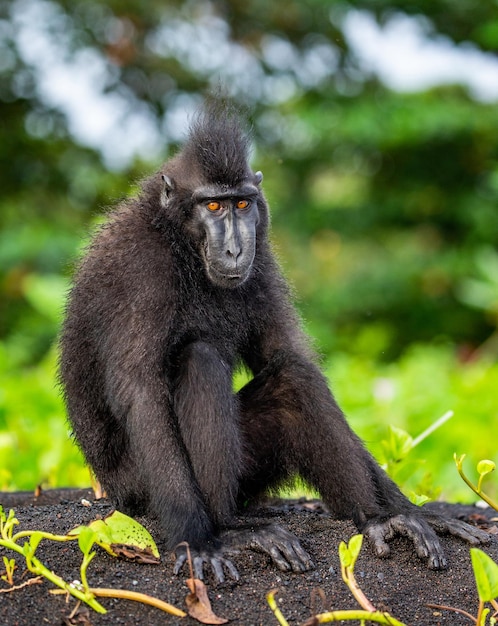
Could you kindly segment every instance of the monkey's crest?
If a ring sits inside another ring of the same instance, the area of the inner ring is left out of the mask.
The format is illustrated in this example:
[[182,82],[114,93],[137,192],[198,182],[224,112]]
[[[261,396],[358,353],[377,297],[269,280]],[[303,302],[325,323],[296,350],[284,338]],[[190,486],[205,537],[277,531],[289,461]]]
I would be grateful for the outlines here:
[[214,100],[209,100],[191,126],[189,135],[181,154],[190,164],[195,165],[201,176],[206,182],[229,187],[234,187],[253,176],[248,163],[249,138],[243,131],[235,110],[224,103]]

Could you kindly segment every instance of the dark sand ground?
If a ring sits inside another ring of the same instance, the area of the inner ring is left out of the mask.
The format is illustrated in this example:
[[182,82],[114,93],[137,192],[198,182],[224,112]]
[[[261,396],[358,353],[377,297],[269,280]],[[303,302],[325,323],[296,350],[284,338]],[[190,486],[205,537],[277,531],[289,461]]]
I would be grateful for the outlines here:
[[[357,608],[356,602],[342,581],[338,556],[338,544],[356,534],[352,523],[333,520],[316,501],[307,505],[300,503],[280,504],[257,510],[243,519],[251,523],[270,520],[280,524],[297,535],[314,560],[317,568],[304,574],[282,573],[270,564],[267,556],[251,551],[244,551],[234,557],[242,579],[237,583],[230,581],[216,585],[209,575],[206,580],[213,611],[235,626],[278,625],[265,599],[268,590],[279,588],[278,604],[290,625],[302,624],[315,612]],[[461,614],[426,607],[427,603],[454,606],[476,615],[478,599],[467,545],[460,540],[443,537],[443,542],[450,566],[443,572],[430,571],[415,555],[409,542],[401,538],[392,542],[392,558],[380,560],[364,545],[355,569],[357,579],[365,594],[379,610],[387,611],[405,624],[429,626],[471,624],[470,620]],[[157,540],[162,558],[161,565],[143,565],[114,558],[100,550],[87,570],[90,586],[130,589],[152,595],[185,609],[187,571],[174,577],[171,557]],[[6,511],[13,506],[20,523],[20,529],[38,529],[63,534],[78,525],[106,515],[113,509],[105,499],[84,507],[81,497],[92,499],[89,491],[46,491],[35,499],[32,494],[0,494],[0,502]],[[61,625],[75,606],[75,600],[47,593],[54,586],[45,581],[10,593],[0,593],[0,626],[22,626]],[[86,621],[73,622],[93,626],[122,624],[126,625],[197,624],[192,618],[175,618],[154,608],[124,600],[101,599],[108,612],[103,616],[90,610]],[[78,579],[81,556],[76,542],[52,545],[43,541],[37,552],[40,559],[67,580]],[[496,512],[469,507],[435,504],[450,514],[497,532]],[[498,562],[498,539],[496,533],[484,550]],[[154,521],[140,519],[156,539],[159,535]],[[23,580],[22,558],[18,558],[19,569],[15,573],[15,583]],[[0,590],[8,585],[0,579]],[[8,554],[0,547],[0,557]],[[0,558],[0,571],[4,565]]]

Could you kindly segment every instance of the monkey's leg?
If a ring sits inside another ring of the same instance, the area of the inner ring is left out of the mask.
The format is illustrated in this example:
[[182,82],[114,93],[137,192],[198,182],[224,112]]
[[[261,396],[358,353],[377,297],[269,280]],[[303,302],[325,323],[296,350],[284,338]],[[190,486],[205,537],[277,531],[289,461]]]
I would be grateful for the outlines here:
[[[231,368],[223,360],[216,348],[204,342],[199,341],[191,344],[184,349],[179,359],[181,365],[175,382],[174,411],[178,421],[181,438],[186,450],[194,478],[215,530],[227,525],[234,513],[242,462],[237,397],[233,394]],[[218,544],[207,552],[198,549],[193,559],[197,577],[202,578],[204,562],[210,564],[218,580],[223,580],[222,565],[226,567],[233,578],[238,578],[237,571],[230,561],[222,556],[222,546]],[[187,557],[180,552],[174,572],[178,572]]]
[[182,439],[185,445],[194,474],[204,500],[210,512],[211,517],[218,527],[226,524],[233,514],[237,495],[242,461],[241,450],[241,438],[238,413],[237,399],[232,390],[232,376],[230,366],[223,361],[215,347],[200,341],[191,344],[185,348],[180,357],[181,366],[175,386],[174,401],[174,410],[177,417]]
[[94,474],[101,484],[107,495],[119,510],[130,514],[143,513],[147,505],[147,492],[136,463],[132,455],[126,430],[108,407],[102,392],[104,385],[91,368],[84,379],[68,367],[65,372],[66,402],[72,430],[76,440]]
[[272,360],[239,394],[244,437],[252,456],[253,471],[242,482],[242,489],[249,495],[294,472],[298,472],[319,491],[330,509],[337,517],[353,519],[360,531],[367,535],[379,556],[385,556],[390,552],[387,543],[395,534],[405,535],[412,540],[418,556],[427,559],[430,567],[434,569],[445,568],[446,562],[436,531],[455,535],[475,545],[486,540],[486,533],[456,520],[446,520],[410,503],[372,458],[356,435],[351,431],[330,392],[323,376],[315,365],[299,354],[282,350],[274,355]]
[[[197,342],[188,346],[181,355],[182,364],[176,386],[174,406],[183,439],[202,495],[218,527],[226,525],[234,510],[239,488],[239,482],[245,461],[243,456],[238,401],[232,390],[231,370],[214,347],[202,342]],[[231,529],[221,533],[221,552],[209,558],[198,558],[199,571],[201,576],[203,562],[211,561],[212,568],[220,580],[221,563],[215,564],[225,549],[232,550],[247,547],[268,553],[279,568],[285,570],[303,571],[312,566],[311,560],[293,535],[280,527],[274,525],[251,529]],[[230,562],[223,561],[233,576]],[[184,560],[181,555],[176,570],[180,568]]]

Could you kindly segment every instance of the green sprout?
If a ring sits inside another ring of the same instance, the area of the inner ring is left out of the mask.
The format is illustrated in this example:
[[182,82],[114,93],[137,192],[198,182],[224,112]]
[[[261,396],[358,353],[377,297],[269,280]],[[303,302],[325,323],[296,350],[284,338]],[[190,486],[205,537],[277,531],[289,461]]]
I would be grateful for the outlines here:
[[463,470],[463,462],[466,456],[464,453],[458,457],[455,452],[454,456],[454,460],[458,471],[461,477],[470,488],[475,493],[490,506],[496,510],[498,510],[498,502],[495,501],[482,490],[482,484],[485,477],[486,476],[495,470],[496,466],[494,462],[490,460],[481,460],[477,465],[477,471],[480,476],[476,485],[466,476]]
[[470,551],[471,555],[472,565],[476,581],[479,599],[479,606],[476,621],[477,626],[484,626],[490,609],[485,607],[486,602],[490,603],[497,612],[498,610],[498,603],[495,598],[498,598],[498,565],[485,553],[481,550],[473,547]]
[[80,568],[80,575],[81,585],[86,596],[91,597],[91,593],[89,587],[86,574],[88,566],[97,553],[95,551],[91,552],[91,550],[95,542],[96,536],[95,532],[90,527],[85,526],[78,535],[78,545],[83,555],[83,559]]
[[476,583],[479,600],[477,615],[475,617],[466,611],[454,607],[441,605],[432,604],[426,605],[431,608],[449,610],[463,615],[471,620],[477,626],[486,626],[488,617],[490,613],[490,608],[485,606],[486,603],[490,603],[494,610],[494,614],[490,617],[489,626],[495,626],[497,622],[496,617],[498,613],[498,565],[484,552],[477,548],[471,548],[470,551],[472,566]]
[[14,586],[13,576],[16,566],[14,558],[10,559],[3,555],[3,561],[5,568],[5,575],[1,575],[1,579],[8,583],[10,586]]
[[[158,563],[159,554],[156,546],[148,531],[136,521],[116,511],[103,520],[95,520],[88,525],[75,528],[67,535],[56,535],[48,532],[27,530],[14,533],[14,528],[20,523],[11,509],[7,517],[0,505],[0,546],[22,555],[25,559],[27,568],[38,577],[43,576],[59,588],[51,592],[69,594],[88,605],[98,613],[107,613],[106,609],[98,602],[97,597],[121,598],[142,602],[179,617],[185,617],[185,612],[163,601],[141,593],[126,590],[98,588],[90,587],[87,578],[87,568],[97,553],[91,550],[96,543],[115,557],[119,554],[127,556],[132,555],[135,560],[148,563]],[[36,550],[43,539],[59,542],[77,541],[83,557],[80,567],[80,581],[69,583],[52,571],[35,556]],[[1,577],[12,585],[12,575],[15,564],[14,559],[4,559],[7,574]]]
[[[28,570],[37,576],[42,576],[61,589],[87,604],[97,612],[101,613],[105,613],[106,609],[98,602],[92,594],[86,593],[81,589],[74,585],[67,582],[41,562],[35,555],[36,550],[42,539],[48,539],[54,541],[65,542],[73,539],[72,537],[57,535],[51,533],[39,531],[24,531],[14,534],[14,529],[19,523],[12,508],[7,516],[0,505],[0,546],[18,553],[25,558]],[[28,539],[20,545],[19,541],[24,538]]]
[[[386,612],[378,611],[361,590],[354,576],[354,567],[361,549],[363,537],[362,535],[354,535],[347,544],[342,541],[339,547],[339,556],[341,567],[342,578],[362,609],[344,610],[327,612],[312,616],[302,626],[313,626],[317,624],[341,621],[359,621],[363,624],[366,620],[387,626],[407,626]],[[290,626],[278,606],[275,597],[278,590],[274,589],[267,594],[267,600],[280,626]]]

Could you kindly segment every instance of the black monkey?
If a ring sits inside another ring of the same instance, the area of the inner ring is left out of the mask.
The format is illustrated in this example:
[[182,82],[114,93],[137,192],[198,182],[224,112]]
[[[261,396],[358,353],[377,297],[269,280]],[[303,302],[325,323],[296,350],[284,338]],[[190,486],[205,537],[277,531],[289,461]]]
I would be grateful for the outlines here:
[[[216,103],[208,103],[193,123],[186,145],[162,170],[145,181],[138,197],[120,205],[96,235],[77,273],[68,304],[61,340],[60,374],[73,433],[91,467],[118,509],[133,512],[148,510],[158,516],[170,548],[177,551],[177,572],[186,558],[178,543],[187,541],[194,554],[197,576],[202,576],[203,563],[210,563],[218,579],[223,579],[223,564],[237,578],[235,567],[222,555],[237,531],[224,533],[238,504],[298,473],[319,491],[332,513],[341,518],[352,518],[381,557],[389,553],[388,541],[397,533],[411,538],[417,554],[435,569],[446,567],[445,557],[435,532],[450,533],[475,544],[486,540],[486,534],[459,521],[440,518],[410,503],[370,456],[349,426],[330,392],[301,328],[268,241],[268,207],[261,189],[262,173],[253,173],[248,164],[248,139],[231,110]],[[266,551],[280,568],[304,571],[313,565],[295,537],[276,526],[239,532],[239,539]],[[232,373],[241,362],[253,373],[253,379],[235,395],[232,390]]]

